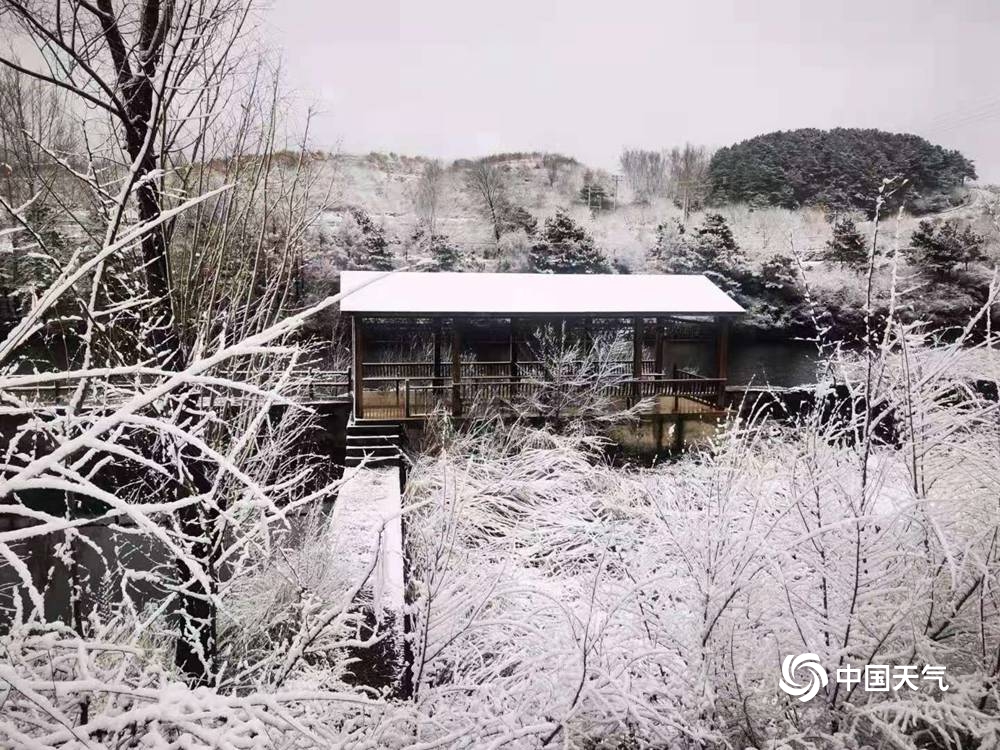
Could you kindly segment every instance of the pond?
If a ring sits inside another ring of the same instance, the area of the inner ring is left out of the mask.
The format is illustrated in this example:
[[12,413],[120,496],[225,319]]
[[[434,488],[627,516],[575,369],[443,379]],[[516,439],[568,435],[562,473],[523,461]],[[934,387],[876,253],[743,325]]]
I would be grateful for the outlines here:
[[[814,344],[799,340],[776,341],[745,341],[733,340],[730,347],[728,371],[729,383],[733,385],[770,385],[784,387],[807,385],[816,383],[817,367],[817,352]],[[715,370],[714,353],[702,343],[675,342],[668,345],[666,356],[668,369],[675,363],[678,367],[709,375]]]

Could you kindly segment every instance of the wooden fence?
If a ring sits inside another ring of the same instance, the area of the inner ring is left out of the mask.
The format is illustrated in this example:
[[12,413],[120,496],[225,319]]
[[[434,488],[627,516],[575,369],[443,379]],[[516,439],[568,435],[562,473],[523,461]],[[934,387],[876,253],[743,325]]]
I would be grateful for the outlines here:
[[[346,371],[315,370],[303,374],[298,385],[290,392],[283,395],[309,402],[343,401],[349,399],[351,394],[351,382],[350,373]],[[63,406],[68,404],[82,378],[78,376],[48,380],[32,384],[20,384],[2,389],[10,397],[7,401],[54,406]],[[88,400],[89,405],[114,405],[122,403],[134,394],[153,387],[164,380],[164,376],[142,374],[133,376],[90,377],[90,382],[98,391],[92,391]],[[231,380],[238,383],[247,380],[240,372],[210,373],[213,377]],[[213,390],[226,391],[226,386],[204,385],[200,387],[208,397]]]
[[[526,360],[513,363],[509,361],[474,361],[461,363],[461,380],[487,378],[509,379],[513,377],[545,377],[543,362],[535,360]],[[374,381],[393,381],[408,378],[434,378],[434,363],[426,362],[367,362],[362,365],[365,382]],[[599,367],[608,375],[628,377],[632,374],[633,363],[631,359],[602,362]],[[439,378],[451,380],[452,372],[452,362],[442,360],[438,368]],[[643,375],[657,374],[654,360],[643,360],[641,371]],[[561,363],[568,367],[588,365],[594,366],[593,362],[580,360]]]
[[506,379],[483,377],[476,380],[442,383],[430,378],[404,378],[386,377],[375,381],[386,387],[378,394],[366,389],[363,418],[401,419],[424,418],[438,411],[467,416],[492,410],[529,413],[531,405],[541,403],[558,391],[561,400],[571,403],[575,393],[597,395],[608,400],[619,408],[629,408],[643,401],[649,402],[651,410],[670,414],[702,414],[721,410],[725,392],[726,379],[704,378],[689,372],[677,371],[677,377],[613,378],[604,383],[582,380],[571,380],[561,383],[530,378]]

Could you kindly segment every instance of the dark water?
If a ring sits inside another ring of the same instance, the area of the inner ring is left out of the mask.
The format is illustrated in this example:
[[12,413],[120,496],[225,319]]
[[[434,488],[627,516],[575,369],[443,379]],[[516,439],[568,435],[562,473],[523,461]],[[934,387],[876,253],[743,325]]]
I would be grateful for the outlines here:
[[[815,345],[801,341],[742,341],[734,340],[730,348],[728,374],[729,383],[733,385],[770,385],[787,387],[816,383],[817,355]],[[714,375],[714,353],[702,343],[690,343],[676,342],[668,345],[666,356],[668,369],[675,361],[679,368],[694,371],[706,376]]]

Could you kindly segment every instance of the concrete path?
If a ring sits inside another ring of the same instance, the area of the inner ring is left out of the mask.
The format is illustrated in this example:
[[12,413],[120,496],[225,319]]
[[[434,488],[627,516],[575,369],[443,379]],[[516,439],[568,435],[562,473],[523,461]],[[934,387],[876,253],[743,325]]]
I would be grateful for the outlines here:
[[350,552],[343,561],[352,569],[344,572],[355,580],[361,580],[377,556],[374,570],[366,588],[372,592],[373,608],[378,618],[384,613],[401,613],[404,605],[403,553],[400,512],[401,500],[399,485],[399,471],[397,467],[373,468],[346,469],[346,480],[334,505],[332,522],[336,535],[339,549]]

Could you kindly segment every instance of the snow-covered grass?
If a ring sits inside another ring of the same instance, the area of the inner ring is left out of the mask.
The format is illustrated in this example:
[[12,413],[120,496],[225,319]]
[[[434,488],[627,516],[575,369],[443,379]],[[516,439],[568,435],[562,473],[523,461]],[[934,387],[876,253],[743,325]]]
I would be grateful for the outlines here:
[[[1000,647],[1000,613],[994,593],[1000,453],[995,403],[967,393],[959,400],[942,400],[961,381],[939,364],[950,351],[909,345],[889,369],[878,359],[871,394],[890,409],[849,408],[840,421],[824,421],[818,411],[794,428],[753,420],[731,424],[709,450],[651,471],[613,469],[604,464],[593,441],[534,430],[489,432],[458,438],[418,464],[410,484],[410,545],[417,610],[414,711],[420,739],[469,738],[452,746],[587,746],[772,747],[944,746],[992,736],[997,730],[997,654]],[[806,706],[777,689],[783,655],[816,652],[827,669],[878,663],[946,666],[950,689],[878,694],[830,686]],[[832,358],[833,372],[854,388],[867,388],[867,370],[841,369]],[[887,413],[898,419],[896,443],[873,437]]]

